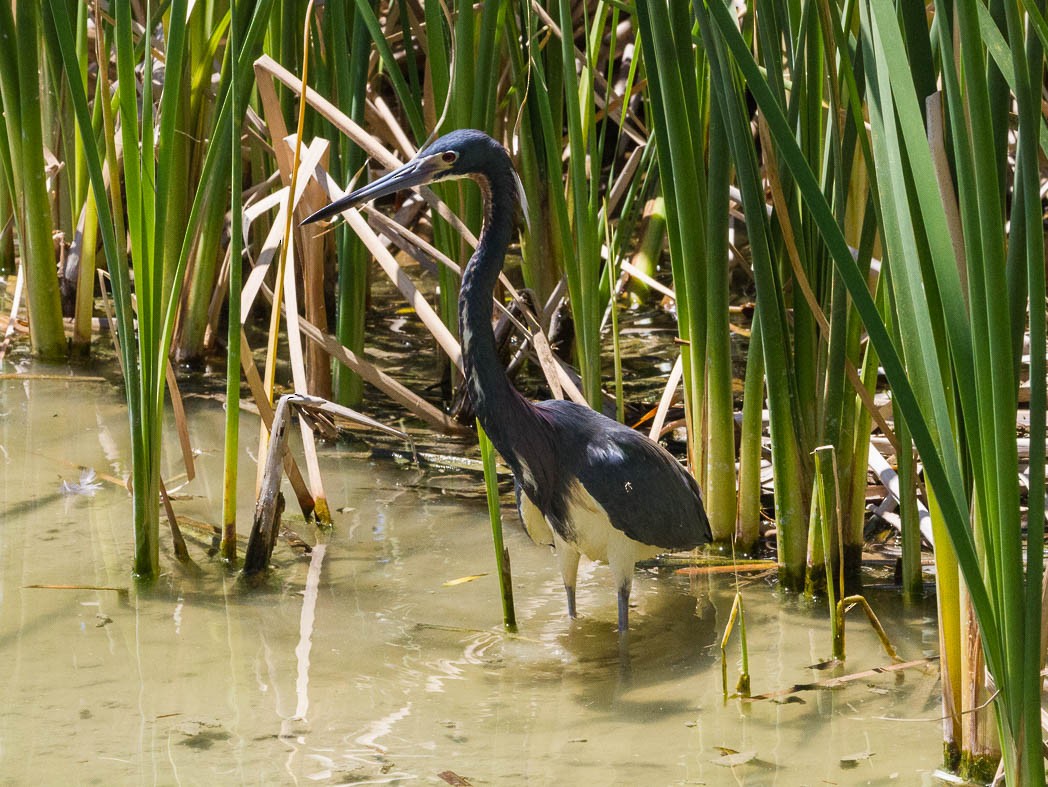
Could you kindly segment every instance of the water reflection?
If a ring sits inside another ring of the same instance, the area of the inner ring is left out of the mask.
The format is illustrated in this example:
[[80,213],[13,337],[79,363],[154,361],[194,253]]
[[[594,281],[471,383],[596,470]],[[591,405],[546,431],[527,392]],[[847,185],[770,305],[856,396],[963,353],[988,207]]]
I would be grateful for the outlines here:
[[[83,465],[111,473],[126,464],[125,421],[118,391],[108,386],[76,390],[81,407],[70,409],[68,385],[0,386],[0,504],[5,514],[0,531],[0,679],[0,777],[12,783],[433,783],[447,770],[475,783],[704,784],[919,783],[938,762],[938,724],[896,720],[938,717],[935,671],[875,677],[831,692],[803,692],[788,702],[722,702],[719,641],[735,588],[728,579],[694,582],[668,572],[638,571],[626,660],[620,652],[609,569],[585,564],[579,576],[579,620],[568,621],[555,561],[507,519],[520,633],[503,633],[484,504],[433,493],[419,471],[366,460],[359,451],[327,446],[321,459],[337,525],[311,556],[278,547],[275,571],[260,588],[246,588],[207,554],[211,540],[186,531],[199,570],[187,570],[165,555],[166,574],[150,590],[130,586],[130,503],[125,490],[109,482],[93,496],[61,496],[58,485]],[[825,677],[806,668],[830,652],[825,614],[773,598],[766,587],[745,590],[754,691],[769,691]],[[928,609],[904,610],[883,593],[873,603],[904,657],[918,658],[934,638]],[[212,447],[199,457],[198,480],[186,487],[178,511],[202,521],[212,521],[220,498],[221,454]],[[886,663],[874,636],[856,623],[849,627],[849,672]],[[221,431],[221,409],[203,402],[190,415],[196,445]],[[732,681],[738,672],[738,645],[729,648]],[[725,750],[752,755],[724,765]],[[70,590],[28,588],[35,584],[81,586]],[[291,523],[311,543],[312,529]],[[90,587],[128,587],[130,594]]]

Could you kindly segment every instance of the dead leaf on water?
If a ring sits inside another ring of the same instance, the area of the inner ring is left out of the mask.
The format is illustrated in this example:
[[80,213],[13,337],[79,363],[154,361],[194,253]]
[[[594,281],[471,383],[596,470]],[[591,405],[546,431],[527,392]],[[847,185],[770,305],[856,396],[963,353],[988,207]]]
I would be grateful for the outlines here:
[[94,591],[111,591],[115,592],[122,598],[126,598],[129,594],[129,589],[125,587],[79,584],[32,584],[21,586],[26,589],[74,590],[81,591],[85,590]]
[[840,759],[840,764],[842,768],[848,769],[857,767],[860,762],[870,759],[874,753],[870,751],[865,751],[843,756]]
[[842,663],[836,659],[830,659],[828,660],[809,665],[806,669],[817,670],[827,670],[838,666]]
[[738,752],[720,747],[716,747],[723,752],[730,752],[712,760],[713,763],[724,767],[734,767],[754,761],[757,757],[756,749],[742,752]]
[[479,574],[470,575],[446,581],[441,585],[445,587],[449,587],[467,583],[488,576],[487,572]]
[[463,777],[449,770],[437,774],[439,779],[454,787],[468,787],[471,783]]

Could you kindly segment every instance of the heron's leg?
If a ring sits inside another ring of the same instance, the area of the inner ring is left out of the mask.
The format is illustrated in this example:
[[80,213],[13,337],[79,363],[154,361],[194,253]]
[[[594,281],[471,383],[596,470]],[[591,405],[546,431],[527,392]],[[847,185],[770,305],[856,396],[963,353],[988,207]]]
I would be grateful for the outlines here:
[[580,557],[579,553],[572,544],[567,542],[555,533],[554,537],[556,553],[564,587],[566,593],[569,617],[573,619],[577,618],[576,603],[576,589],[577,571]]
[[614,539],[609,545],[608,554],[609,564],[616,582],[618,594],[618,632],[623,633],[628,630],[629,602],[632,585],[633,575],[637,555],[632,543],[628,538]]
[[620,681],[624,687],[628,686],[632,676],[629,645],[630,636],[628,619],[629,615],[629,602],[632,580],[632,570],[623,583],[618,584],[618,643],[620,674]]
[[569,618],[573,619],[577,619],[576,594],[576,588],[565,583],[565,588],[567,603]]
[[620,633],[628,631],[629,600],[631,587],[631,583],[627,583],[618,587],[618,630]]

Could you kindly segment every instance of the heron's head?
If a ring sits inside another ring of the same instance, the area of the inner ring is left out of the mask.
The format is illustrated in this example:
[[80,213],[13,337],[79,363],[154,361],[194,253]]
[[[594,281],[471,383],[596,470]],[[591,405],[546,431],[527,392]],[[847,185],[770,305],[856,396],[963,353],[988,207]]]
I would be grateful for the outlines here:
[[330,217],[358,205],[398,191],[439,181],[460,178],[474,178],[486,192],[493,187],[492,179],[510,178],[514,199],[523,207],[523,192],[506,151],[500,144],[483,132],[470,129],[463,129],[451,132],[439,138],[421,151],[410,161],[380,178],[335,201],[303,220],[302,224],[307,224]]

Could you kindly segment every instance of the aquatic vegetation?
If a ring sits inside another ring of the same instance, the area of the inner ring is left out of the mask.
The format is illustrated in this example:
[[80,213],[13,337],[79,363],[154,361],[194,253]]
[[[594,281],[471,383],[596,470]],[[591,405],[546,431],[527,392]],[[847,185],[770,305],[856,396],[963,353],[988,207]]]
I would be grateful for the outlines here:
[[[13,229],[0,253],[17,249],[16,281],[3,280],[4,348],[26,331],[38,356],[65,358],[67,330],[77,357],[117,333],[131,436],[136,575],[160,573],[161,448],[167,397],[179,412],[179,362],[226,355],[226,466],[220,552],[236,566],[238,425],[243,382],[269,425],[287,351],[296,390],[370,408],[380,396],[422,429],[468,435],[473,411],[462,389],[455,303],[460,272],[483,222],[480,196],[451,185],[353,215],[328,235],[295,228],[295,222],[379,169],[392,169],[450,128],[480,127],[508,147],[521,174],[530,227],[500,283],[496,333],[507,365],[541,396],[573,398],[652,431],[684,435],[686,463],[703,488],[716,541],[726,550],[774,552],[782,589],[845,600],[860,582],[864,522],[897,522],[904,592],[922,593],[921,540],[934,541],[950,764],[978,758],[965,736],[995,712],[1008,779],[1021,783],[1041,777],[1039,704],[1042,632],[1045,350],[1041,80],[1048,26],[1037,4],[802,0],[746,6],[709,0],[643,2],[325,3],[232,2],[139,4],[50,0],[0,11],[0,32],[13,42],[0,73],[0,221]],[[620,295],[629,276],[664,295],[677,342],[658,366],[622,356],[621,329],[634,307]],[[373,287],[382,275],[382,292],[402,300],[400,319],[430,333],[434,350],[393,371],[373,339]],[[289,458],[286,470],[305,518],[327,519],[316,451],[306,449],[304,472]],[[666,379],[658,407],[625,394],[638,376]],[[267,298],[269,370],[257,370],[251,344]],[[641,239],[660,270],[640,272],[627,261]],[[87,477],[61,485],[64,495],[90,495],[97,483]],[[489,461],[489,514],[497,520],[500,487]],[[615,359],[615,401],[605,395],[607,359]],[[962,666],[962,642],[979,640],[983,650]],[[831,445],[835,463],[818,465],[812,451]]]

